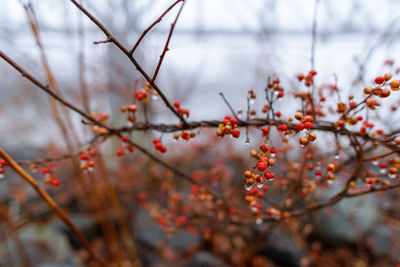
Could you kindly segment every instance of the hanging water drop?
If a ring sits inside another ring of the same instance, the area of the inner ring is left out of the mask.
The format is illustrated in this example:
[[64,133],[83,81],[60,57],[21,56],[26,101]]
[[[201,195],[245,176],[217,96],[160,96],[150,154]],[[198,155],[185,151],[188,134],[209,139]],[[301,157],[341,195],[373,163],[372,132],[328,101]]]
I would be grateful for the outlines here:
[[388,176],[390,179],[394,179],[398,176],[395,174],[388,174]]
[[263,221],[262,220],[261,218],[257,218],[256,220],[256,224],[259,225],[261,225]]
[[251,106],[252,105],[255,104],[255,99],[251,98],[249,102]]
[[250,191],[253,187],[253,185],[245,185],[245,189],[248,191]]

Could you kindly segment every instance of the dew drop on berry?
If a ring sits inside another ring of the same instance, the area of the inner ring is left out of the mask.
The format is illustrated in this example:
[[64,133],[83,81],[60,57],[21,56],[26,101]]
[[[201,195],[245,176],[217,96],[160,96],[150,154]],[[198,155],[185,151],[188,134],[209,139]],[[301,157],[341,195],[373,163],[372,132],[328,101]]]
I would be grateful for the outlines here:
[[263,221],[262,220],[261,218],[257,218],[256,220],[256,224],[259,225],[261,225]]
[[337,160],[340,158],[339,154],[337,154],[339,153],[335,154],[334,159]]
[[250,99],[249,103],[250,101],[250,105],[256,104],[255,103],[255,99]]
[[390,179],[394,179],[398,176],[395,174],[388,174],[388,176]]
[[379,171],[381,174],[385,174],[386,173],[386,169],[380,169]]
[[270,155],[273,159],[276,155],[276,153],[271,153]]
[[0,174],[0,179],[4,179],[5,177],[5,175],[4,174]]
[[377,166],[379,163],[379,161],[377,160],[373,160],[372,163],[372,165]]
[[261,189],[264,185],[263,183],[257,183],[257,187]]
[[245,185],[245,189],[248,191],[250,191],[253,187],[253,185]]
[[158,100],[158,95],[154,95],[153,93],[152,98],[154,101]]
[[333,180],[329,180],[328,178],[327,183],[329,184],[333,184]]

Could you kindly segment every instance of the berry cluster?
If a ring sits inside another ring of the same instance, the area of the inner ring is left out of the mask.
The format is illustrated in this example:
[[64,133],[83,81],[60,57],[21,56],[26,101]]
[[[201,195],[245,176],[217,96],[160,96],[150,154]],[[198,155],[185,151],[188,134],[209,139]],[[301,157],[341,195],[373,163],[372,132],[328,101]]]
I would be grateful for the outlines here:
[[120,157],[124,156],[126,151],[130,153],[134,152],[134,150],[135,150],[133,146],[129,144],[129,140],[127,136],[122,136],[121,138],[121,142],[120,147],[117,151],[116,154],[119,158]]
[[178,101],[175,101],[174,104],[174,106],[179,114],[184,115],[188,118],[190,114],[190,111],[187,109],[180,108],[182,107],[180,105],[182,104]]
[[235,138],[239,138],[240,136],[240,130],[239,130],[237,125],[239,120],[234,117],[232,119],[231,117],[227,115],[219,126],[217,132],[217,136],[219,137],[223,137],[226,135],[232,134],[230,135]]
[[80,161],[80,169],[86,171],[86,170],[91,172],[92,171],[94,170],[95,165],[95,161],[92,159],[89,158],[94,158],[96,155],[96,150],[94,149],[90,149],[89,151],[85,151],[79,155]]
[[[278,78],[274,78],[271,83],[268,83],[268,87],[269,89],[273,89],[274,93],[277,97],[279,99],[283,97],[284,95],[284,89],[281,85],[280,87],[280,79]],[[263,113],[265,108],[266,108],[264,105],[263,111]],[[269,111],[268,110],[268,107],[267,110],[265,112]],[[279,115],[278,117],[280,117]]]
[[5,168],[3,167],[7,166],[7,162],[3,159],[0,159],[0,179],[3,179],[5,176]]
[[41,172],[44,174],[44,183],[51,185],[56,187],[60,185],[57,175],[54,174],[54,170],[55,172],[57,168],[57,166],[56,162],[52,162],[49,167],[44,167]]
[[314,83],[314,77],[317,73],[318,72],[314,70],[310,70],[306,77],[303,73],[299,74],[298,74],[297,78],[300,82],[304,80],[304,82],[305,86],[309,87],[313,85]]
[[121,106],[120,110],[124,113],[127,112],[127,121],[130,123],[134,123],[135,121],[135,117],[134,115],[137,110],[137,106],[134,104],[130,104],[132,105],[127,105]]
[[154,138],[152,142],[153,142],[155,149],[161,152],[162,153],[163,153],[167,152],[167,148],[163,145],[162,144],[160,140],[161,139],[155,138]]
[[183,131],[180,133],[175,133],[173,136],[174,140],[177,141],[180,139],[178,138],[183,138],[181,139],[185,141],[183,142],[186,142],[190,140],[190,139],[195,137],[196,135],[196,133],[194,132]]

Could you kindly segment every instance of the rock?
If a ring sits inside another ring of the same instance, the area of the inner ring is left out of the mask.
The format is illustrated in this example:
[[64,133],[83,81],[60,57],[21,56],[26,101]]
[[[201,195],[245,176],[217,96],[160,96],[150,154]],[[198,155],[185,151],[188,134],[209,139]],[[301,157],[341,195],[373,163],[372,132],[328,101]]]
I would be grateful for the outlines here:
[[149,213],[142,211],[138,211],[136,215],[135,234],[138,241],[155,250],[158,242],[162,240],[165,244],[179,250],[184,250],[189,246],[194,245],[200,242],[200,236],[194,236],[190,233],[183,230],[176,230],[175,234],[170,237],[166,236],[162,228],[154,221],[149,217]]
[[279,266],[296,267],[300,265],[300,260],[303,256],[305,254],[290,233],[286,232],[282,227],[278,227],[267,237],[267,246],[262,249],[261,253],[266,256],[269,260],[273,262]]
[[[19,235],[21,240],[28,255],[29,259],[33,266],[55,266],[76,267],[81,266],[75,258],[71,247],[66,236],[50,227],[38,225],[30,225],[20,230]],[[23,266],[22,258],[19,255],[14,243],[10,240],[0,247],[0,266]],[[7,254],[7,248],[4,246],[8,246],[12,255]]]
[[[377,204],[376,196],[372,194],[368,194],[363,196],[352,198],[345,198],[333,206],[331,206],[319,211],[313,216],[312,223],[314,227],[312,235],[316,237],[325,243],[331,245],[340,245],[353,244],[358,236],[366,234],[371,231],[376,224],[379,214]],[[319,192],[321,197],[320,201],[326,200],[334,195],[343,187],[338,182],[330,186],[329,190],[323,192]]]
[[[92,218],[82,214],[70,214],[69,216],[72,222],[73,222],[86,238],[87,240],[91,240],[95,237],[100,235],[100,231],[98,226]],[[82,245],[76,237],[74,233],[72,233],[70,229],[63,221],[59,219],[52,222],[49,226],[56,230],[65,233],[68,237],[70,242],[74,248],[80,248]]]
[[183,266],[188,267],[227,267],[230,266],[226,264],[222,261],[213,255],[209,253],[205,252],[197,252],[197,253],[193,255],[192,259],[187,263]]

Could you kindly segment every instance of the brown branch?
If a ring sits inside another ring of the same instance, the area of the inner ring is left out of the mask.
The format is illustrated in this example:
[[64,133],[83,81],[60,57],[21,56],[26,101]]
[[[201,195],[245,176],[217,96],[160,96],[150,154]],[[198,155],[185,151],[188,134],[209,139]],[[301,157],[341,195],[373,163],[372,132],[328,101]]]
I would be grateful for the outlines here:
[[144,70],[141,66],[137,61],[121,43],[110,33],[104,25],[97,20],[94,16],[75,0],[69,0],[80,10],[95,24],[96,24],[107,37],[109,39],[127,56],[136,68],[142,75],[146,80],[158,94],[161,98],[167,107],[179,118],[184,125],[188,124],[181,114],[177,112],[177,111],[171,104],[167,98],[157,85],[152,79]]
[[136,42],[132,49],[129,51],[129,55],[132,55],[135,51],[145,36],[154,26],[160,22],[167,13],[177,4],[184,0],[177,0],[166,10],[165,11],[162,15],[147,28],[144,31]]
[[182,4],[173,23],[172,22],[168,37],[161,55],[156,68],[155,70],[151,81],[154,82],[156,79],[158,74],[164,58],[166,54],[166,52],[170,49],[168,48],[174,29],[176,24],[179,18],[185,4],[185,0],[182,0],[183,3]]
[[76,236],[88,252],[91,259],[101,266],[106,266],[94,253],[85,237],[70,219],[66,212],[60,208],[57,204],[47,193],[40,185],[37,181],[18,165],[4,150],[0,149],[0,157],[4,159],[13,170],[17,173],[27,182],[33,187],[38,194],[46,203],[53,211],[58,217],[60,217]]

